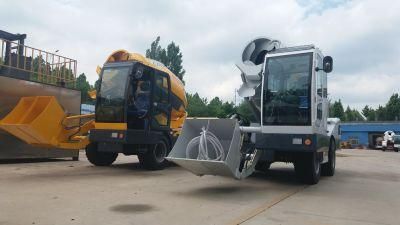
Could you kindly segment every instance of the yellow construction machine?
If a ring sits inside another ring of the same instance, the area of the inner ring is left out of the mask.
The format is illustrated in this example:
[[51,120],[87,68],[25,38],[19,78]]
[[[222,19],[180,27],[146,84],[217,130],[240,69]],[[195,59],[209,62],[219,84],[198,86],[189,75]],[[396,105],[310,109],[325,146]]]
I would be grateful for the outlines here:
[[88,160],[93,164],[99,166],[106,166],[112,164],[120,153],[127,155],[137,155],[141,164],[148,169],[162,169],[167,161],[163,158],[167,156],[181,131],[183,123],[187,115],[186,110],[187,102],[183,83],[169,70],[163,64],[134,53],[130,53],[124,50],[118,50],[110,55],[103,66],[99,71],[100,81],[100,88],[90,94],[96,98],[95,114],[69,116],[54,96],[40,96],[22,97],[16,107],[5,117],[0,122],[0,128],[19,138],[29,144],[42,147],[52,147],[76,150],[85,148]]

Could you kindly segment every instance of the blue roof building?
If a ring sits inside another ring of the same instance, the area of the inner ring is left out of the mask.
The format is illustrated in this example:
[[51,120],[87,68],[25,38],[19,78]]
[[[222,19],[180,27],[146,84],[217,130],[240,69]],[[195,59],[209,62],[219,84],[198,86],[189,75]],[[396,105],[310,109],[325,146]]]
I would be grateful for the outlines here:
[[383,137],[383,133],[389,130],[393,131],[397,134],[400,134],[400,122],[380,122],[357,122],[341,123],[340,126],[341,137],[341,141],[347,141],[354,147],[362,147],[375,148],[378,137]]

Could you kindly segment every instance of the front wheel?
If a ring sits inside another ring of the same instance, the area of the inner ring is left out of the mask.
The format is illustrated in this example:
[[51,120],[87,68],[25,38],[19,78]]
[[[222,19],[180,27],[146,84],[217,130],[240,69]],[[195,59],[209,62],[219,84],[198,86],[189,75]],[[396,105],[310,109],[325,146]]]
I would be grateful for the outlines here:
[[169,147],[168,142],[164,139],[160,139],[156,144],[150,145],[148,147],[147,152],[143,154],[139,154],[138,156],[140,164],[146,169],[151,170],[159,170],[164,169],[165,165],[167,164],[167,160],[165,158],[167,155],[169,151]]
[[97,143],[90,143],[86,148],[85,150],[87,159],[94,165],[99,166],[108,166],[112,164],[116,159],[118,155],[118,153],[108,152],[102,152],[98,151]]
[[322,171],[321,171],[323,176],[333,176],[335,172],[336,158],[336,148],[335,141],[332,139],[330,142],[329,150],[328,155],[328,162],[322,165]]

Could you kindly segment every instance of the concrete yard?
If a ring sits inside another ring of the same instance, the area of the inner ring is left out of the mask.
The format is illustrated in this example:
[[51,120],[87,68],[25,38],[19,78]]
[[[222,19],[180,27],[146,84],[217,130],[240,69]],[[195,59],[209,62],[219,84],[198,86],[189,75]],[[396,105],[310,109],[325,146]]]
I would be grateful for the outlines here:
[[81,161],[56,160],[41,162],[16,163],[4,162],[0,163],[0,225],[46,224],[50,225],[77,224],[114,224],[171,224],[175,225],[204,224],[244,224],[248,225],[265,224],[400,224],[400,153],[360,150],[342,150],[338,153],[336,175],[332,177],[323,177],[318,185],[310,186],[304,185],[296,181],[292,164],[273,164],[268,174],[258,173],[247,179],[240,181],[228,178],[210,176],[198,177],[174,165],[162,171],[146,171],[140,168],[136,157],[121,156],[112,167],[93,167],[81,153]]

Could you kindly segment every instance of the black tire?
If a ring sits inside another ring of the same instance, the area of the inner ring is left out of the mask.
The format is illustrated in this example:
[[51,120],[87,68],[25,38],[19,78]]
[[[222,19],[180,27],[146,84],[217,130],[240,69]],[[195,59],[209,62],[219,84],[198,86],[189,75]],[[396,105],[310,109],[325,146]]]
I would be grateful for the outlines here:
[[333,176],[335,172],[336,160],[336,145],[334,140],[332,139],[331,139],[329,148],[328,157],[328,162],[323,164],[322,167],[321,174],[324,176]]
[[399,152],[399,149],[398,148],[394,148],[395,153],[396,152]]
[[271,163],[266,161],[260,161],[256,164],[255,168],[256,170],[264,172],[267,172],[270,168]]
[[94,165],[99,166],[108,166],[112,164],[116,159],[118,155],[118,153],[108,152],[99,152],[97,149],[97,143],[90,143],[86,148],[86,156],[89,161],[90,162]]
[[161,139],[157,144],[152,145],[148,145],[148,149],[146,153],[142,154],[138,154],[139,161],[140,163],[145,169],[150,170],[160,170],[164,169],[167,163],[167,161],[165,158],[168,154],[170,150],[169,144],[168,143],[165,139]]
[[386,148],[384,147],[382,147],[382,151],[386,151]]
[[320,178],[321,172],[321,166],[320,162],[318,158],[318,154],[315,152],[313,153],[308,153],[298,157],[295,163],[294,164],[295,170],[298,177],[301,181],[307,184],[313,185],[318,183]]

